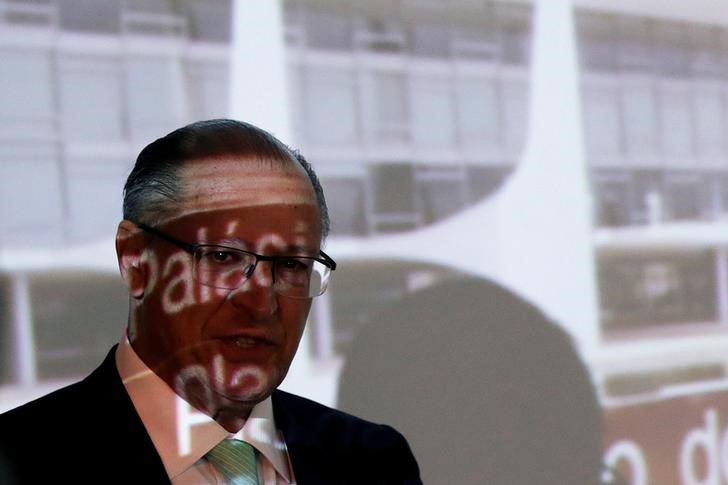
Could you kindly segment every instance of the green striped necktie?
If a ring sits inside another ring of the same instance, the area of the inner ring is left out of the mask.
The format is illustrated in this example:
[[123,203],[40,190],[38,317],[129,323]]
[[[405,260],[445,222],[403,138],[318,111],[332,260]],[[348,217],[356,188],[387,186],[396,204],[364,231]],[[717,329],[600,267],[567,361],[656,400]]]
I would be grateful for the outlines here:
[[225,439],[208,452],[205,456],[226,479],[233,485],[258,485],[255,448],[247,442],[235,439]]

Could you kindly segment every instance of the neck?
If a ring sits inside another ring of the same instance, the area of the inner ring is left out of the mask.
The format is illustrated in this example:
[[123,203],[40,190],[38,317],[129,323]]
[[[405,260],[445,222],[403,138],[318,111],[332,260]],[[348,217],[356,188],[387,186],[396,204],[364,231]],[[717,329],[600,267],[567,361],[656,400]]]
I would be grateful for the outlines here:
[[213,419],[230,433],[236,433],[243,427],[250,413],[248,413],[245,418],[240,417],[237,411],[227,410],[219,410],[213,417]]

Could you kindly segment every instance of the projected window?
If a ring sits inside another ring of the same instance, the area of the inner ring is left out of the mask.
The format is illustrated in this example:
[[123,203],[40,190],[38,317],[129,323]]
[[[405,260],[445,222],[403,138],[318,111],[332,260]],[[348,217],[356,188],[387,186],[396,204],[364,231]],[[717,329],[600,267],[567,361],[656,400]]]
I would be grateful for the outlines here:
[[228,111],[229,100],[227,87],[229,82],[228,69],[224,62],[207,60],[190,60],[187,66],[187,94],[189,101],[189,110],[193,119],[207,119],[224,117]]
[[13,378],[13,366],[12,357],[15,353],[13,347],[14,347],[12,327],[11,321],[13,317],[12,313],[11,298],[11,284],[10,279],[7,275],[0,273],[0,374],[0,384],[8,384],[12,382]]
[[396,18],[396,11],[390,11],[387,17],[382,16],[381,13],[374,15],[366,13],[356,20],[356,24],[360,27],[355,31],[355,43],[358,48],[370,51],[376,53],[382,53],[389,54],[402,52],[405,48],[405,37],[401,23]]
[[676,220],[689,220],[702,219],[707,216],[710,206],[710,191],[707,191],[703,188],[709,186],[706,180],[698,174],[669,174],[666,178],[665,185],[666,203],[670,218]]
[[57,147],[51,142],[30,140],[23,143],[7,143],[0,148],[2,159],[0,166],[0,180],[6,181],[0,192],[0,219],[4,229],[0,233],[0,243],[9,245],[13,244],[28,247],[29,240],[33,245],[42,245],[57,244],[61,240],[60,231],[65,215],[63,208],[64,198],[64,188],[62,184],[62,174],[54,161],[57,156]]
[[134,57],[127,61],[127,76],[129,128],[133,138],[145,138],[150,133],[165,133],[176,126],[178,103],[181,99],[181,81],[174,59],[162,57]]
[[416,176],[420,187],[418,192],[420,196],[419,206],[425,223],[429,223],[443,219],[459,211],[461,207],[466,205],[470,197],[470,192],[468,184],[468,175],[465,167],[431,167],[419,167]]
[[468,165],[466,169],[468,184],[468,192],[473,200],[479,200],[490,195],[498,189],[511,173],[512,167],[505,161],[502,160],[488,165]]
[[624,226],[630,224],[632,215],[634,211],[630,202],[631,196],[631,187],[630,178],[627,174],[613,173],[601,173],[593,179],[594,189],[598,197],[596,201],[596,217],[598,225],[604,227],[615,227]]
[[483,146],[498,147],[502,138],[502,108],[499,95],[499,82],[494,78],[480,78],[472,77],[459,80],[456,90],[456,109],[461,144],[465,146]]
[[335,145],[353,143],[357,141],[359,136],[359,118],[356,86],[354,74],[348,69],[305,67],[302,71],[303,80],[301,84],[302,96],[302,113],[306,116],[306,121],[301,128],[306,139],[313,143],[327,143]]
[[728,219],[728,174],[722,174],[710,177],[711,183],[710,185],[711,189],[711,201],[715,216],[720,219]]
[[457,59],[468,60],[499,61],[503,50],[500,43],[497,28],[497,23],[493,22],[489,22],[486,28],[478,28],[466,25],[454,27],[452,33],[452,41],[451,45],[453,56]]
[[523,145],[524,137],[528,124],[527,118],[528,86],[524,80],[513,80],[502,83],[501,90],[504,106],[504,121],[505,136],[503,142],[508,153],[514,156],[519,155]]
[[198,0],[177,0],[175,3],[178,12],[184,16],[189,37],[198,40],[214,42],[229,42],[231,37],[231,25],[230,20],[232,13],[232,6],[230,0],[206,0],[202,2]]
[[127,294],[122,282],[116,275],[105,275],[90,273],[68,273],[50,274],[32,276],[30,283],[31,303],[34,310],[35,362],[40,380],[70,378],[86,374],[96,367],[108,350],[120,337],[119,330],[124,324],[123,320],[127,310]]
[[595,164],[607,164],[614,163],[616,158],[622,154],[621,125],[621,118],[618,89],[615,85],[607,80],[595,81],[584,87],[584,124],[586,143],[589,152],[589,156]]
[[530,11],[520,6],[511,4],[497,4],[496,13],[497,17],[499,34],[501,38],[501,58],[504,63],[514,65],[521,65],[529,63],[530,53]]
[[64,56],[59,61],[59,80],[61,113],[64,132],[70,141],[119,141],[124,137],[123,120],[123,89],[121,65],[117,59],[88,56]]
[[188,34],[192,39],[216,42],[225,42],[230,40],[230,17],[231,9],[230,0],[144,0],[108,0],[104,1],[92,0],[62,0],[62,8],[56,8],[60,26],[64,30],[83,33],[117,34],[123,31],[150,35],[175,35]]
[[404,75],[400,72],[394,71],[379,71],[372,73],[370,78],[368,103],[364,104],[368,131],[372,141],[391,143],[404,142],[409,141],[407,93]]
[[725,210],[720,180],[728,171],[725,137],[726,123],[726,65],[722,60],[728,51],[725,42],[728,28],[622,14],[605,14],[578,8],[576,20],[580,61],[582,70],[582,103],[584,112],[586,151],[593,181],[621,172],[623,181],[619,189],[612,183],[593,183],[598,206],[598,224],[604,226],[633,225],[722,218]]
[[717,324],[718,318],[715,295],[716,285],[715,257],[712,251],[684,251],[664,254],[626,255],[620,257],[602,257],[599,261],[599,284],[601,292],[602,329],[608,333],[628,330],[653,329],[677,325],[686,326],[710,323]]
[[636,80],[622,86],[620,103],[624,118],[624,127],[625,147],[628,154],[634,156],[649,156],[655,153],[657,138],[657,117],[654,94],[650,83]]
[[2,47],[0,51],[0,121],[7,131],[32,133],[36,136],[50,137],[53,132],[53,115],[55,108],[52,90],[48,89],[53,79],[53,59],[49,52],[40,49],[27,51]]
[[121,5],[120,1],[71,0],[64,0],[63,7],[58,9],[61,27],[65,30],[84,32],[92,32],[115,33],[119,31],[120,24],[119,20]]
[[618,68],[624,72],[649,72],[654,69],[656,60],[655,55],[655,44],[651,42],[650,36],[653,31],[654,21],[643,17],[622,15],[612,16],[617,64]]
[[455,144],[455,130],[456,126],[454,117],[453,94],[449,80],[438,76],[432,76],[416,75],[411,81],[410,89],[411,103],[411,119],[413,143],[424,149],[431,148],[453,148]]
[[335,10],[315,9],[307,9],[302,13],[303,21],[305,24],[306,37],[308,45],[314,48],[338,50],[348,50],[353,46],[352,31],[352,19],[344,13],[339,12]]
[[655,61],[658,73],[666,77],[684,77],[690,74],[691,66],[691,54],[692,46],[686,40],[687,32],[682,23],[666,21],[663,20],[649,25],[652,29],[651,39],[657,47],[653,49],[655,54]]
[[369,223],[373,230],[380,232],[401,231],[421,225],[421,214],[417,202],[416,193],[416,181],[413,165],[404,163],[384,163],[371,166],[370,171],[371,175],[370,179],[373,186],[370,203]]
[[617,68],[617,58],[615,45],[613,16],[596,12],[581,10],[577,10],[576,17],[576,28],[579,41],[578,45],[582,67],[591,72],[614,72]]
[[[110,153],[102,155],[88,156],[75,155],[66,157],[67,192],[66,199],[66,223],[68,227],[68,242],[81,244],[100,238],[106,238],[115,233],[118,222],[117,217],[109,217],[109,214],[119,214],[122,199],[119,188],[123,183],[127,174],[126,161],[122,153]],[[95,201],[91,205],[88,201]]]
[[410,264],[389,260],[377,260],[364,262],[349,261],[336,271],[343,271],[338,275],[336,283],[327,290],[331,307],[331,325],[328,330],[333,334],[323,339],[330,342],[333,348],[327,350],[338,355],[345,354],[354,338],[368,319],[375,315],[388,305],[400,300],[403,296],[433,284],[462,276],[450,269],[424,264]]
[[436,58],[448,58],[450,54],[450,31],[446,25],[430,22],[413,21],[410,26],[410,41],[413,54],[417,56]]
[[[287,44],[289,49],[288,78],[294,116],[293,125],[302,151],[316,162],[330,164],[340,174],[354,159],[364,169],[351,172],[343,179],[325,174],[321,177],[330,186],[349,186],[358,177],[362,193],[365,234],[415,229],[441,220],[492,193],[509,175],[520,158],[528,130],[527,118],[532,7],[488,1],[459,3],[456,9],[446,2],[358,2],[350,0],[287,0],[284,5]],[[339,217],[357,217],[356,221],[335,221],[333,231],[357,232],[361,226],[357,203],[349,199],[345,189],[328,196],[330,207],[346,207]]]
[[333,204],[329,203],[328,208],[332,225],[332,232],[341,235],[364,235],[368,233],[366,206],[366,191],[364,178],[353,176],[327,176],[320,179],[328,201],[337,201]]
[[710,160],[725,154],[724,134],[726,130],[726,116],[723,104],[725,99],[722,86],[715,82],[705,81],[695,85],[693,96],[694,108],[691,113],[694,120],[695,147],[698,154]]
[[693,142],[693,124],[690,94],[686,83],[672,82],[663,82],[658,89],[658,101],[660,108],[660,126],[663,151],[675,162],[685,164],[685,160],[691,160],[687,155],[692,155],[694,151]]

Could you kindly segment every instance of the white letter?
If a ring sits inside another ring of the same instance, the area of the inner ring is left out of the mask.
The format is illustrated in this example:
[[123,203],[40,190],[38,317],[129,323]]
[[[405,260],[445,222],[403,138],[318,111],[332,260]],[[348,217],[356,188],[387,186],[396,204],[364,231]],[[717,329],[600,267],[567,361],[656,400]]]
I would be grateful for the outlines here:
[[626,460],[630,464],[631,474],[631,485],[648,485],[647,467],[644,461],[644,458],[640,448],[637,444],[631,441],[622,440],[613,444],[606,452],[604,458],[605,464],[611,468],[616,468],[617,463],[622,459]]
[[[720,485],[720,480],[718,462],[718,434],[717,423],[718,419],[716,409],[710,409],[705,411],[705,428],[693,428],[686,436],[683,442],[680,453],[680,472],[683,484],[688,485]],[[700,480],[695,474],[693,459],[694,454],[700,449],[698,448],[702,448],[705,455],[706,465],[707,469],[704,480]]]
[[[186,307],[194,304],[195,300],[192,281],[191,267],[188,253],[181,252],[170,256],[165,265],[163,272],[164,277],[168,276],[172,271],[175,264],[178,262],[182,269],[180,274],[171,278],[166,288],[164,289],[162,301],[164,310],[169,313],[176,313]],[[176,288],[181,285],[182,287],[182,298],[176,301],[172,299]]]

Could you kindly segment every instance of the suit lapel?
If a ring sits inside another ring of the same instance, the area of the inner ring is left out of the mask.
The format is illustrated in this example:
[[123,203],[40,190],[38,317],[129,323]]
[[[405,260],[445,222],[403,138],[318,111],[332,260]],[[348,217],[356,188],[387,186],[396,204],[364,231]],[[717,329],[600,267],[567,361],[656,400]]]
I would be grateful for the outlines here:
[[110,457],[108,464],[116,464],[115,469],[107,471],[116,483],[148,483],[153,484],[170,483],[160,457],[152,442],[127,393],[116,368],[115,359],[116,346],[111,350],[102,364],[90,375],[80,383],[85,396],[85,401],[89,403],[88,422],[91,427],[95,427],[97,433],[102,433],[111,444],[106,453],[118,455]]
[[282,391],[276,390],[272,396],[273,411],[276,427],[282,432],[297,485],[315,482],[317,470],[321,471],[321,447],[314,430],[307,426],[307,416],[303,415],[291,400],[295,397]]

